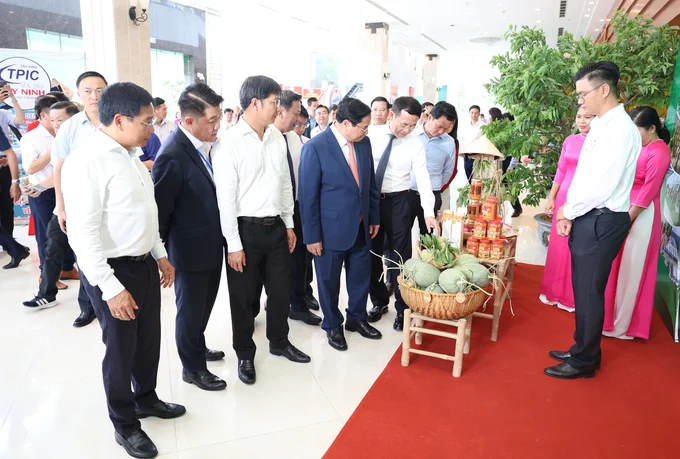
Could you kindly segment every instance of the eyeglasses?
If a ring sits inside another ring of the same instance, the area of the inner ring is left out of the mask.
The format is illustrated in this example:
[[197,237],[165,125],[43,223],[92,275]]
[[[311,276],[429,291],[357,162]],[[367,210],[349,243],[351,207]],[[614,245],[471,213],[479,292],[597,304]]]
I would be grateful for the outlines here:
[[153,121],[151,122],[146,122],[133,117],[127,116],[125,117],[132,121],[136,121],[144,125],[148,128],[153,128]]
[[581,100],[585,101],[585,97],[590,93],[600,88],[604,83],[590,90],[583,94],[577,94],[576,97],[577,102],[581,101]]
[[367,129],[369,128],[365,128],[358,125],[355,125],[353,126],[361,130],[362,131],[366,134],[367,134],[369,130]]
[[269,102],[278,107],[280,106],[281,99],[273,99],[275,100],[267,99],[262,99],[263,104],[265,101]]
[[302,128],[307,129],[305,128],[309,127],[309,123],[297,123],[293,126],[296,128]]

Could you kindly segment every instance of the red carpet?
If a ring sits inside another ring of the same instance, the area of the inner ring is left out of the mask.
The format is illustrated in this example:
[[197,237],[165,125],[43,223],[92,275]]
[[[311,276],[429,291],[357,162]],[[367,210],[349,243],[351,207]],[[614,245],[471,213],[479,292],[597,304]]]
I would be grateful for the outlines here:
[[[550,349],[567,349],[572,343],[575,316],[541,303],[538,298],[543,267],[518,264],[515,273],[513,304],[516,316],[512,317],[506,303],[501,321],[498,343],[490,342],[490,320],[475,319],[472,332],[471,353],[464,357],[462,378],[452,378],[452,362],[412,354],[409,368],[401,367],[401,347],[396,353],[329,449],[324,458],[438,458],[485,459],[508,458],[575,459],[598,458],[680,458],[680,346],[674,343],[656,314],[649,342],[603,339],[603,366],[595,378],[570,381],[558,380],[542,375],[543,368],[557,363],[546,355]],[[423,348],[453,354],[453,340],[424,335]]]

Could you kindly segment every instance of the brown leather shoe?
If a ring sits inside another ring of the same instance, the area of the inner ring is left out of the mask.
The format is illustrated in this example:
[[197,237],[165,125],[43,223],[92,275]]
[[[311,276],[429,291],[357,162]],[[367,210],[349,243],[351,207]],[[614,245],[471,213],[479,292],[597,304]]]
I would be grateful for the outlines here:
[[[59,290],[63,290],[68,289],[68,285],[65,284],[59,281],[57,281],[56,284],[57,289]],[[42,282],[42,278],[40,276],[39,280],[39,284],[43,283]]]
[[61,271],[59,279],[62,280],[79,280],[80,278],[79,273],[77,269],[73,268],[72,270],[68,271]]

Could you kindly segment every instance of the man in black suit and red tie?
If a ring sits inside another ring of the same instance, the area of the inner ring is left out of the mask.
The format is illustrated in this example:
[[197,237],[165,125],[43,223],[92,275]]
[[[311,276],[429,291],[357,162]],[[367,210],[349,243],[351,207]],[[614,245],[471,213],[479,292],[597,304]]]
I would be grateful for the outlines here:
[[176,343],[183,366],[183,380],[204,390],[216,391],[226,388],[226,382],[207,370],[206,361],[222,360],[225,355],[222,351],[210,350],[206,346],[204,333],[218,292],[221,277],[225,243],[222,235],[212,167],[211,148],[216,140],[222,114],[220,106],[224,99],[202,82],[187,87],[180,97],[178,103],[182,119],[179,125],[164,141],[152,168],[156,201],[158,206],[160,234],[166,245],[169,258],[176,269],[175,287],[177,308],[176,329]]

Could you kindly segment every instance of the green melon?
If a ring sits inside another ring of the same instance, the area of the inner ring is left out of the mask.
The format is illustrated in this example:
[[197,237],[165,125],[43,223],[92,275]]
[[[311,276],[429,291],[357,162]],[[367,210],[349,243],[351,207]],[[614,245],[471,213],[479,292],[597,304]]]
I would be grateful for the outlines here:
[[461,267],[461,269],[464,269],[468,277],[470,282],[481,288],[485,288],[490,282],[489,272],[487,268],[479,264],[467,264]]
[[467,284],[468,279],[464,270],[458,267],[454,267],[446,270],[441,273],[438,280],[439,285],[448,293],[458,293],[462,291]]
[[402,268],[403,273],[405,278],[412,278],[415,271],[415,267],[419,264],[423,264],[424,263],[421,259],[415,258],[411,258],[405,262]]
[[473,264],[471,263],[477,264],[479,263],[478,259],[471,254],[460,254],[456,259],[454,265],[457,267],[459,267],[466,264]]
[[435,283],[426,288],[425,292],[440,294],[444,294],[446,293],[442,287],[437,283]]
[[440,275],[440,271],[435,267],[429,264],[425,263],[415,264],[415,266],[413,274],[413,278],[416,283],[421,286],[429,286],[437,282]]

